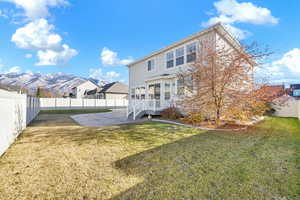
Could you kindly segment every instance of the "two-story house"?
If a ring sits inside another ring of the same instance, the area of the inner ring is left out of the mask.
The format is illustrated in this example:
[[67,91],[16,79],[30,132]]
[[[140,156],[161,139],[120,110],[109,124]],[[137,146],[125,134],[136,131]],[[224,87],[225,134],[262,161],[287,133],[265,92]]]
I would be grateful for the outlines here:
[[127,99],[128,97],[128,86],[120,82],[114,82],[106,84],[100,88],[96,88],[92,90],[87,91],[85,97],[85,98],[96,99]]
[[299,98],[300,96],[300,84],[291,84],[290,87],[289,91],[291,92],[289,92],[290,96],[291,96]]
[[174,105],[180,96],[184,94],[183,83],[178,78],[178,74],[183,70],[187,69],[195,62],[201,41],[209,41],[215,43],[219,42],[233,48],[241,48],[240,43],[231,35],[230,35],[222,24],[219,23],[215,25],[161,49],[133,62],[128,65],[129,73],[129,95],[128,116],[132,115],[135,120],[138,115],[156,113],[172,105]]
[[101,87],[92,81],[88,80],[84,82],[79,84],[76,86],[72,88],[72,93],[71,91],[70,97],[75,98],[85,98],[85,96],[86,92],[94,89],[101,89],[99,88]]

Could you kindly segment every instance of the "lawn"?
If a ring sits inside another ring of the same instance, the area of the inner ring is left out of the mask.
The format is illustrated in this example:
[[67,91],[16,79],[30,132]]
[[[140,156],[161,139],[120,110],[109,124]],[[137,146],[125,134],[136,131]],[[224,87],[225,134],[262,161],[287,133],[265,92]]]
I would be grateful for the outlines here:
[[89,128],[77,126],[67,115],[40,115],[0,160],[0,198],[5,199],[118,199],[223,199],[300,199],[300,123],[296,119],[288,118],[268,118],[251,130],[240,132],[218,132],[212,131],[206,132],[194,129],[159,123],[148,123],[100,128]]
[[42,109],[41,114],[77,114],[94,113],[109,112],[113,111],[109,109],[68,109],[66,110],[43,110]]

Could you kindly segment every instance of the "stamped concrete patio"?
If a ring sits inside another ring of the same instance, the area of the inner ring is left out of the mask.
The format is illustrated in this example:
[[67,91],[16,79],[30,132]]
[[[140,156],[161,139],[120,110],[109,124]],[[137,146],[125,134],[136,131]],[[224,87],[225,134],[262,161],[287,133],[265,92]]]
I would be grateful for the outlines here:
[[100,127],[117,125],[135,123],[144,121],[146,121],[142,119],[133,121],[132,119],[128,119],[126,115],[126,109],[116,109],[111,112],[97,113],[87,114],[73,115],[70,117],[76,121],[76,122],[82,126],[91,127]]

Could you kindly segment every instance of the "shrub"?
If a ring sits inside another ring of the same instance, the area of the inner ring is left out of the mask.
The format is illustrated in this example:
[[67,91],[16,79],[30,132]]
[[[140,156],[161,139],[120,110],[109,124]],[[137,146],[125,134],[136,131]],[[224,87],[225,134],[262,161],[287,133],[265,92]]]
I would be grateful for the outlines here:
[[184,118],[185,121],[192,124],[197,124],[205,120],[204,116],[199,112],[190,112],[192,113],[188,113]]
[[169,119],[178,119],[182,117],[182,115],[178,110],[178,109],[174,107],[170,107],[166,109],[165,109],[161,112],[161,116],[164,118]]

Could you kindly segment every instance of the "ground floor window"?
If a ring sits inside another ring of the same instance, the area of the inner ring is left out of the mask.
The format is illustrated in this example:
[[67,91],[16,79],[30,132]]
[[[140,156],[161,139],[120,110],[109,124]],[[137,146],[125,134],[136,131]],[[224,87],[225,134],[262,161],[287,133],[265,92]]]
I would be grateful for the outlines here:
[[131,99],[135,99],[135,88],[132,88],[131,91]]
[[156,83],[158,84],[153,84],[149,85],[148,89],[148,93],[149,99],[155,99],[159,100],[160,98],[160,83]]
[[145,87],[141,87],[140,90],[141,99],[145,99]]
[[183,78],[179,78],[177,81],[177,95],[184,95],[184,79]]
[[170,100],[171,96],[171,84],[169,83],[165,83],[165,89],[164,87],[165,91],[165,100]]

